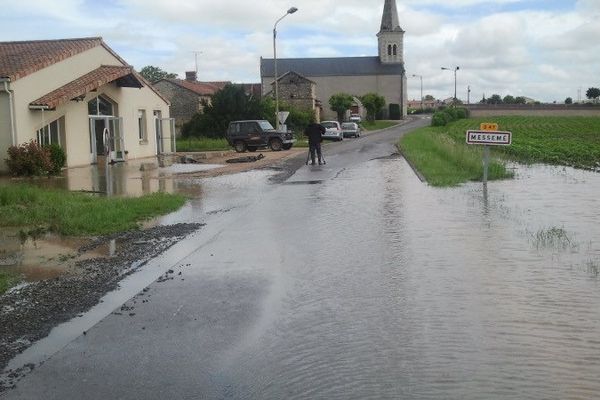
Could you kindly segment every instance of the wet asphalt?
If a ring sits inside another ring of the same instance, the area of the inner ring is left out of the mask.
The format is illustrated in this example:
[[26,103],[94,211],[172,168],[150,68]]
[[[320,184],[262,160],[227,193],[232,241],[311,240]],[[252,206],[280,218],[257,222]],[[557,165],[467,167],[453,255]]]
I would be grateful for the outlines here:
[[[75,333],[73,326],[52,337],[51,344],[32,349],[10,365],[11,369],[25,374],[13,373],[15,388],[0,395],[4,399],[48,399],[85,398],[89,399],[242,398],[261,398],[242,393],[236,386],[234,377],[222,375],[224,365],[231,364],[246,347],[257,341],[277,316],[284,289],[281,266],[291,263],[302,265],[303,234],[291,241],[280,235],[292,218],[301,219],[314,213],[309,204],[317,185],[325,185],[349,168],[379,157],[388,157],[397,152],[394,144],[402,133],[427,122],[413,121],[403,126],[372,135],[323,146],[327,164],[323,166],[304,166],[304,157],[291,159],[269,171],[241,174],[241,178],[224,178],[224,185],[215,184],[215,192],[224,189],[228,192],[217,197],[221,203],[198,211],[193,205],[164,223],[197,223],[198,232],[161,255],[151,268],[165,272],[156,280],[145,287],[123,304],[107,301],[116,308],[106,317]],[[298,205],[293,204],[296,195],[304,200]],[[307,210],[298,210],[308,200]]]

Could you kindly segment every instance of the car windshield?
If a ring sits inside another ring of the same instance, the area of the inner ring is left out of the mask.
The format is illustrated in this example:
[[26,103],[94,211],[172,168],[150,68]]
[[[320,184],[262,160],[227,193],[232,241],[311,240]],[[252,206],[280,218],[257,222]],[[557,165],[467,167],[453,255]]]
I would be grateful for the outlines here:
[[343,123],[342,125],[342,129],[355,129],[356,127],[357,126],[353,123]]
[[258,122],[260,126],[263,130],[274,130],[274,127],[269,123],[271,122],[265,121],[258,121]]
[[320,124],[326,128],[336,128],[338,127],[336,123],[331,121],[325,121]]

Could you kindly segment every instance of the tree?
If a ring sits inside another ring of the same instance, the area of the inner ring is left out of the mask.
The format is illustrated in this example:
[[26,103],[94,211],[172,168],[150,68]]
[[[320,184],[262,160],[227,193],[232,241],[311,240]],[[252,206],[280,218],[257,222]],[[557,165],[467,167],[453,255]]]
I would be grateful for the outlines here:
[[377,115],[385,105],[385,98],[375,93],[367,93],[361,97],[361,101],[366,109],[367,111],[367,120],[371,121],[375,120]]
[[149,65],[142,68],[139,73],[147,80],[152,83],[154,83],[161,79],[166,79],[177,78],[177,74],[164,71],[161,68]]
[[515,104],[526,104],[527,102],[526,98],[522,96],[517,96],[515,99]]
[[182,135],[185,137],[194,136],[217,137],[223,137],[230,121],[252,119],[269,119],[274,123],[274,110],[270,103],[261,101],[254,97],[247,95],[242,87],[233,84],[229,84],[214,94],[210,103],[203,101],[203,113],[198,113],[187,123],[182,126]]
[[429,95],[425,95],[424,98],[425,101],[431,101],[435,100],[434,96],[427,94]]
[[343,122],[345,112],[350,108],[353,102],[353,98],[351,95],[344,93],[338,93],[332,95],[329,100],[330,108],[337,113],[337,118],[339,122]]
[[591,87],[586,91],[586,95],[588,99],[594,100],[594,102],[598,102],[597,101],[600,96],[600,89],[595,87]]
[[487,104],[502,104],[502,99],[499,94],[495,94],[488,98],[487,100]]
[[503,99],[503,103],[508,104],[514,104],[515,102],[515,98],[511,95],[506,95]]
[[564,103],[568,105],[573,104],[573,101],[571,97],[568,97],[566,98]]

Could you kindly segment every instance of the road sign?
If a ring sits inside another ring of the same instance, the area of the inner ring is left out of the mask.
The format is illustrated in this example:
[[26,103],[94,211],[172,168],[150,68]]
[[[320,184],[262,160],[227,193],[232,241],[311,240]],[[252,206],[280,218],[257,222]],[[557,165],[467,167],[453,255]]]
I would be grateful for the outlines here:
[[497,123],[481,123],[480,126],[480,130],[489,131],[498,131],[499,129],[499,127]]
[[505,145],[503,146],[511,145],[512,139],[512,132],[508,131],[499,131],[477,130],[468,130],[466,133],[466,140],[467,144],[494,145]]

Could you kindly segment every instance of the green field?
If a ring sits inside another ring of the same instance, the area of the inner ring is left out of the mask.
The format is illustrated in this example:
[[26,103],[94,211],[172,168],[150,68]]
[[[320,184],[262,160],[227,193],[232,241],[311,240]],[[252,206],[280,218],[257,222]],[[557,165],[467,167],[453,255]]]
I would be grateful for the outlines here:
[[478,129],[481,122],[494,122],[499,124],[499,130],[509,131],[513,133],[511,146],[496,146],[492,149],[494,153],[505,155],[510,158],[525,163],[541,163],[571,166],[578,168],[590,169],[600,167],[600,117],[534,117],[511,116],[505,117],[483,118],[460,120],[443,128],[458,142],[465,142],[465,131],[469,129]]
[[28,185],[0,185],[0,227],[21,227],[27,230],[42,230],[54,232],[65,235],[101,235],[138,228],[141,221],[177,210],[186,202],[185,197],[178,195],[156,193],[136,198],[110,198],[82,193],[76,193],[59,190],[44,189]]
[[18,279],[13,275],[3,272],[0,271],[0,295],[1,295],[7,290],[11,287],[18,283]]
[[510,159],[526,163],[542,163],[571,166],[579,168],[594,169],[600,167],[600,118],[590,117],[533,117],[512,116],[508,117],[481,118],[460,120],[443,127],[428,127],[419,129],[405,136],[399,143],[399,147],[407,158],[425,177],[432,186],[452,186],[471,180],[480,180],[482,176],[482,146],[468,145],[465,142],[466,131],[472,129],[477,130],[482,122],[499,123],[499,130],[509,131],[513,133],[511,146],[491,146],[493,158],[497,159],[490,165],[489,180],[506,178],[512,176],[504,168],[499,160]]

